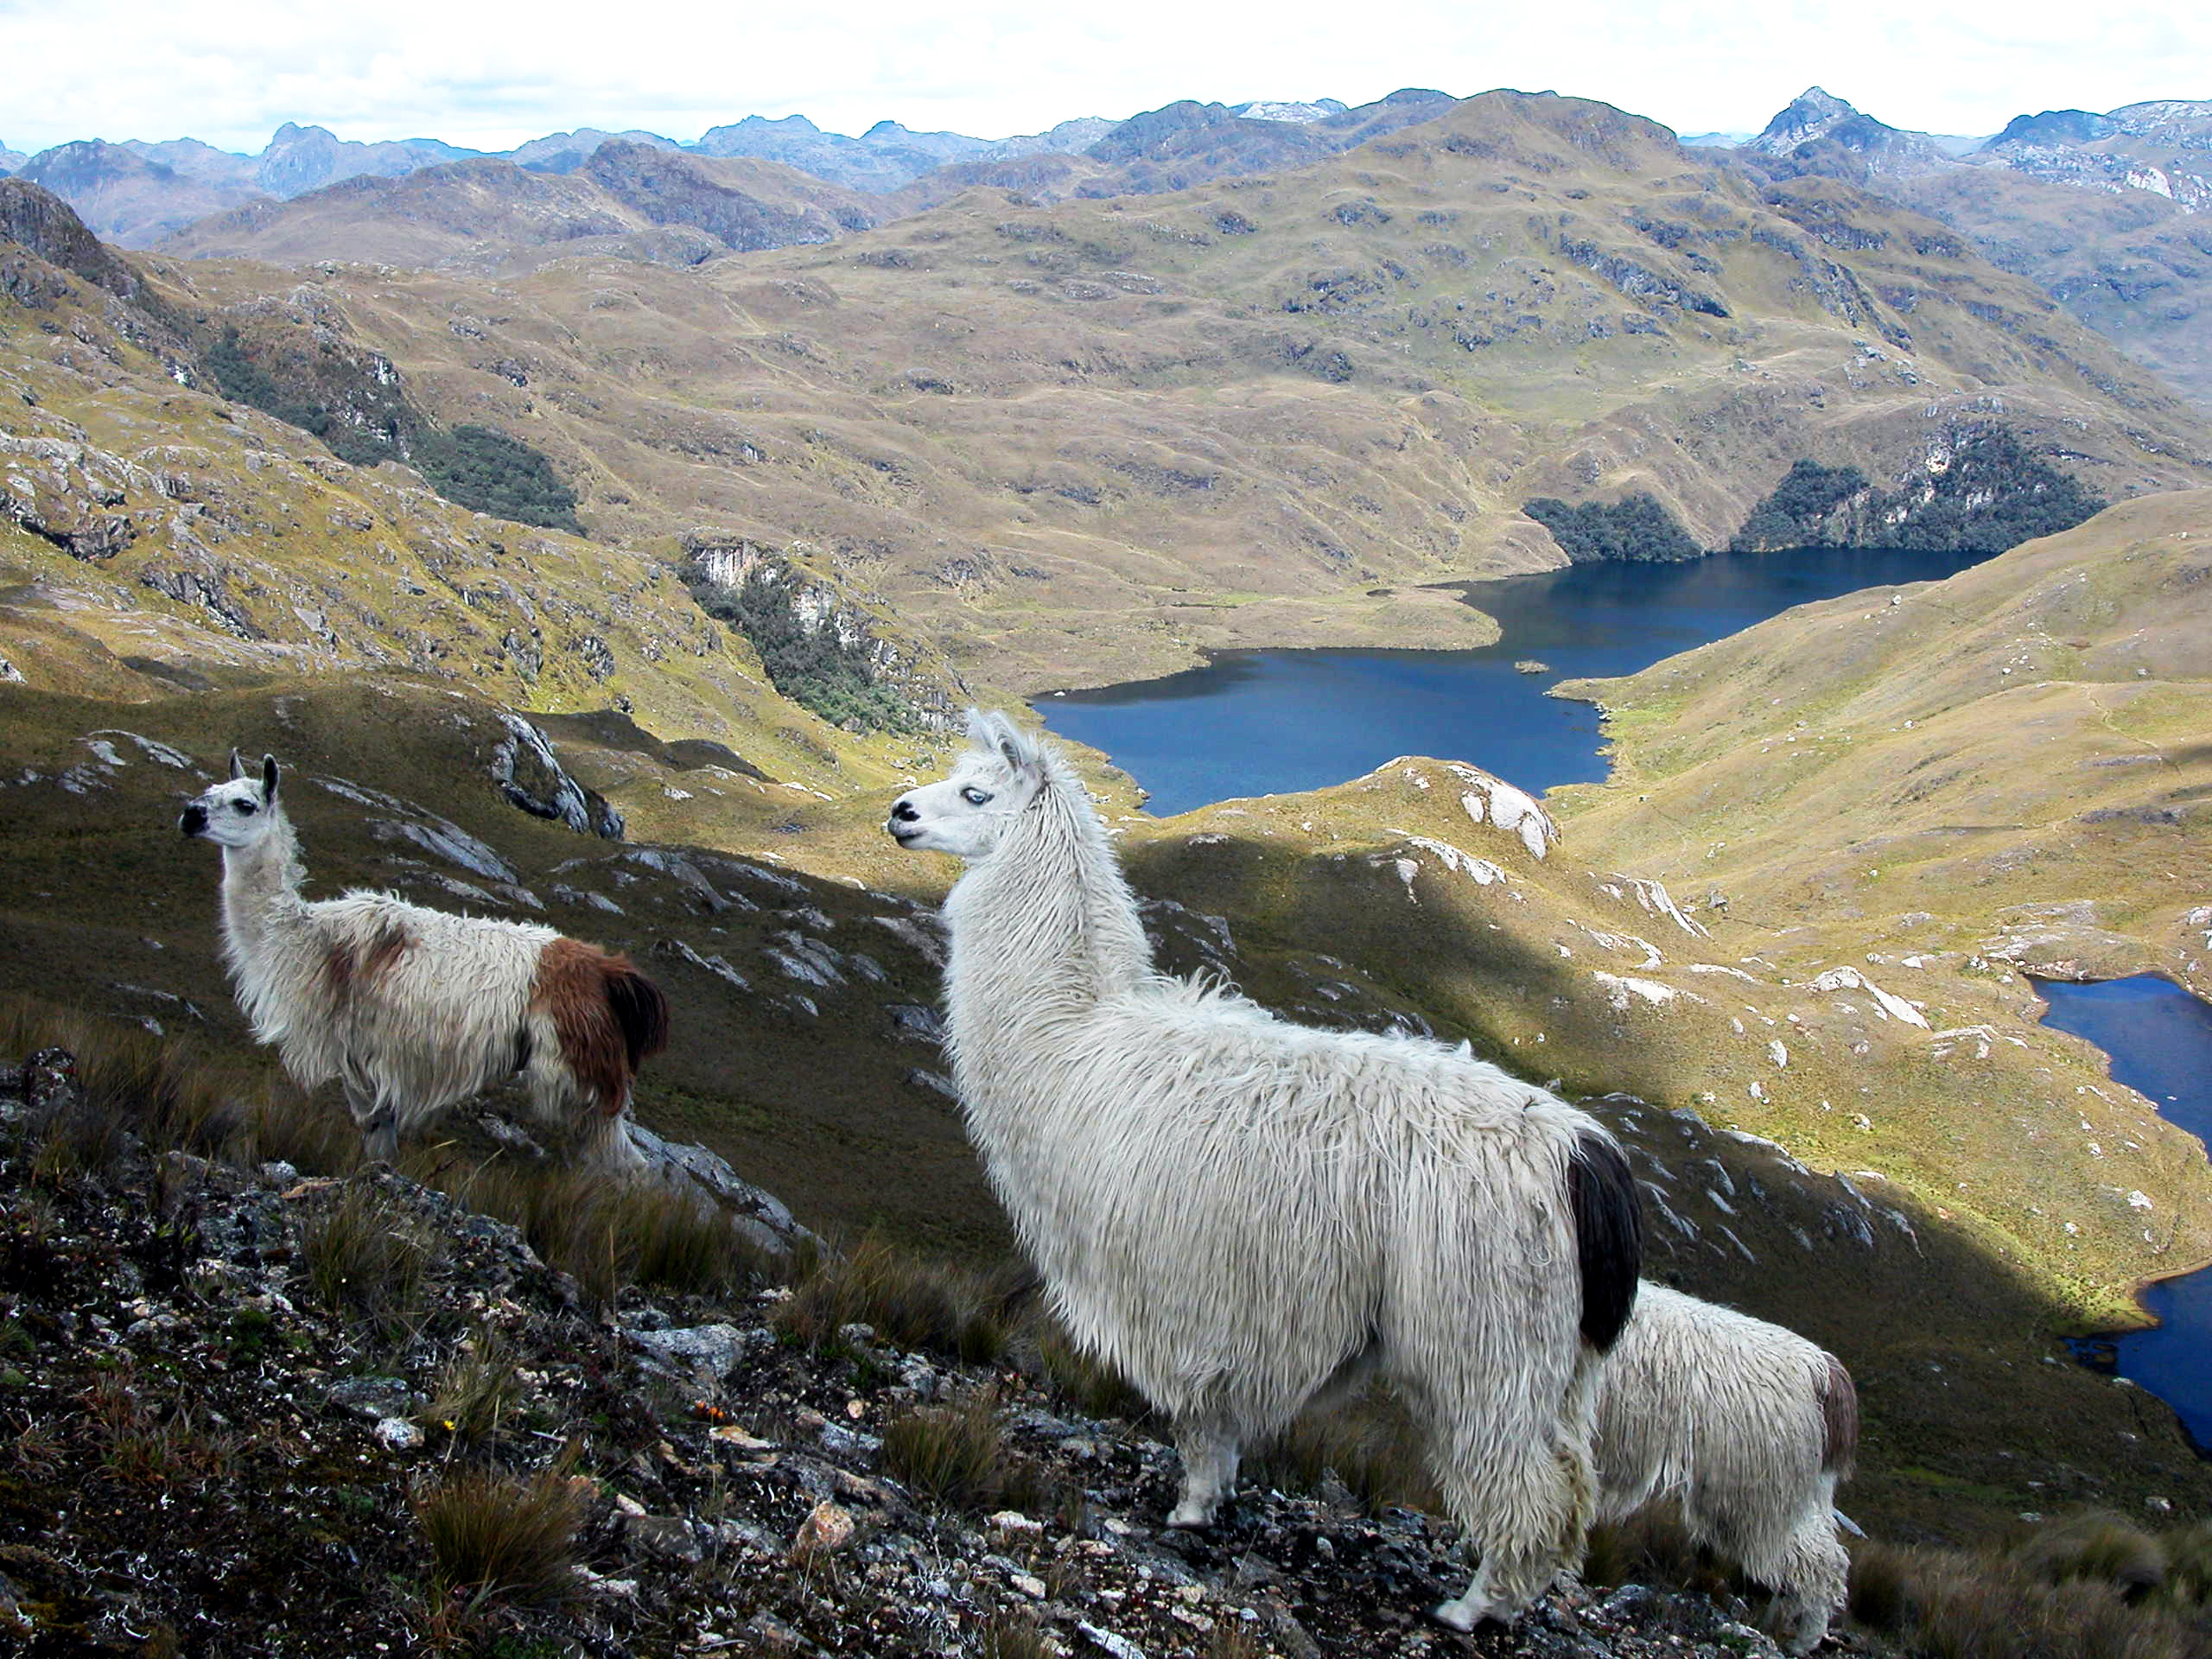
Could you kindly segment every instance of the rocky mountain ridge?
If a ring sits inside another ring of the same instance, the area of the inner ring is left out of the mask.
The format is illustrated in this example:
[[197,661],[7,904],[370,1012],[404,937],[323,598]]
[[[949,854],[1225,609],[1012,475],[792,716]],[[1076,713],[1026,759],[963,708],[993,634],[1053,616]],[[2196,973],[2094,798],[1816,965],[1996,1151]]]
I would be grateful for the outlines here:
[[2107,115],[2062,111],[2018,118],[2003,132],[1966,154],[1946,154],[1942,141],[1893,129],[1815,87],[1776,118],[1765,134],[1730,154],[1765,176],[1839,178],[1888,196],[1958,231],[1996,264],[2034,280],[2078,318],[2162,374],[2203,406],[2212,407],[2212,339],[2200,325],[2212,296],[2211,236],[2197,211],[2212,197],[2212,103],[2171,100],[2131,105]]

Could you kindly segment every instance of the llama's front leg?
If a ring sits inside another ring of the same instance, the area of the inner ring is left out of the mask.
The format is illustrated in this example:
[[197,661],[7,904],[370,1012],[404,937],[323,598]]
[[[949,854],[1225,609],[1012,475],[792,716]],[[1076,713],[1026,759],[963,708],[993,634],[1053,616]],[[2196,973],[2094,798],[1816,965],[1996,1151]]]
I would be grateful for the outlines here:
[[1232,1494],[1240,1462],[1240,1450],[1234,1437],[1214,1425],[1176,1425],[1175,1438],[1185,1471],[1178,1502],[1166,1523],[1177,1529],[1199,1529],[1211,1525],[1222,1500]]
[[350,1115],[363,1135],[365,1157],[370,1163],[395,1163],[397,1156],[397,1123],[396,1109],[381,1099],[378,1092],[368,1079],[349,1067],[341,1080]]

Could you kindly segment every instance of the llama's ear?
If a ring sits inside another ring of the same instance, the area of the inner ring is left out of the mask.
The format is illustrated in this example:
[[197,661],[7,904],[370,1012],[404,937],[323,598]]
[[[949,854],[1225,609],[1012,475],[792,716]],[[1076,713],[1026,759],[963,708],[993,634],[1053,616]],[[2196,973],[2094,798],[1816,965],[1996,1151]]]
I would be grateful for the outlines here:
[[230,751],[228,779],[234,781],[245,776],[245,769],[240,753],[234,746]]
[[979,750],[988,752],[996,748],[996,734],[989,716],[978,708],[971,706],[966,710],[966,732],[971,746]]
[[265,802],[272,803],[276,799],[279,779],[279,766],[273,755],[264,754],[262,776]]
[[991,718],[997,752],[1005,763],[1018,775],[1035,779],[1042,775],[1041,753],[1035,739],[1022,731],[1004,714],[994,714]]

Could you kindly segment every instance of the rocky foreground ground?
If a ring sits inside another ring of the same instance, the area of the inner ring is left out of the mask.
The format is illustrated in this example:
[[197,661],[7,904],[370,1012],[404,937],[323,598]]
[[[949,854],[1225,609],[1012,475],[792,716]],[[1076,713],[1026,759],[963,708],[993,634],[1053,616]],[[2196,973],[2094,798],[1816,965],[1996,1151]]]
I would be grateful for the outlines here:
[[1365,1510],[1329,1471],[1302,1493],[1247,1488],[1224,1525],[1201,1537],[1166,1531],[1173,1455],[1141,1426],[1079,1414],[1035,1353],[955,1319],[925,1352],[836,1317],[818,1272],[796,1293],[761,1278],[714,1292],[622,1289],[605,1302],[539,1257],[519,1230],[381,1166],[339,1178],[154,1147],[114,1121],[55,1125],[79,1098],[63,1055],[0,1071],[0,1625],[31,1655],[495,1653],[1231,1656],[1312,1655],[1744,1656],[1775,1652],[1742,1603],[1630,1585],[1605,1592],[1565,1585],[1516,1629],[1465,1637],[1427,1626],[1423,1611],[1461,1585],[1467,1566],[1446,1528],[1406,1509]]

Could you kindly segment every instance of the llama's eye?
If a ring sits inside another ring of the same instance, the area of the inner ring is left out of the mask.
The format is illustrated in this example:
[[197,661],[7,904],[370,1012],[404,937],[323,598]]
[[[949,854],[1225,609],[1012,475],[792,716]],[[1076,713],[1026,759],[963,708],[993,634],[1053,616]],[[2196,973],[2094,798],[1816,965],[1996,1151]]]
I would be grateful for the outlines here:
[[971,805],[980,807],[988,803],[993,798],[990,792],[971,786],[962,789],[962,798]]
[[257,810],[255,804],[249,801],[240,800],[233,804],[234,810],[242,815],[251,815]]

